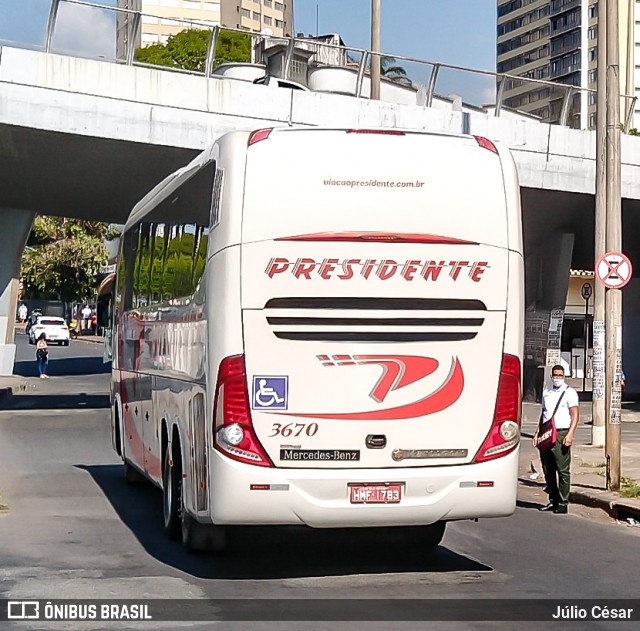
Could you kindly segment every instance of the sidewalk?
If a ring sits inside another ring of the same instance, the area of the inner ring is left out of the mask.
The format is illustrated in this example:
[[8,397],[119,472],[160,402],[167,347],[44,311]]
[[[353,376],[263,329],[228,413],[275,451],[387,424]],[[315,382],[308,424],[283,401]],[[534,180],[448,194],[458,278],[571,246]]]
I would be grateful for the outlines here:
[[[589,444],[591,440],[591,402],[582,402],[580,406],[580,423],[577,429],[572,450],[572,478],[570,502],[600,508],[616,519],[633,518],[640,521],[640,498],[626,498],[617,493],[606,491],[604,448],[598,448]],[[541,487],[545,486],[538,450],[533,447],[531,439],[536,429],[540,412],[540,404],[523,403],[522,437],[519,478],[521,484]],[[624,402],[622,415],[621,464],[621,476],[640,482],[640,415],[637,404]],[[537,477],[532,469],[539,473]]]
[[15,376],[0,376],[0,406],[5,399],[5,398],[10,397],[13,393],[25,390],[27,386],[27,381],[25,377]]
[[78,341],[85,342],[100,343],[101,345],[104,341],[104,337],[95,335],[83,335],[76,338],[72,338],[72,342]]

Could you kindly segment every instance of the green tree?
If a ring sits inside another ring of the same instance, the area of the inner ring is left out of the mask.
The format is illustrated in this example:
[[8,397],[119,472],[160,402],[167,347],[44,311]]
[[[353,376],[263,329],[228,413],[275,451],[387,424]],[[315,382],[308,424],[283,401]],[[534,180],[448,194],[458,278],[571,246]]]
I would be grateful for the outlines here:
[[53,217],[38,216],[35,220],[22,260],[22,281],[26,298],[57,299],[69,302],[75,299],[92,296],[96,292],[98,270],[101,264],[108,260],[104,240],[114,236],[108,224]]
[[380,66],[381,64],[381,75],[388,79],[402,84],[411,86],[412,82],[408,76],[405,68],[398,64],[396,58],[388,56],[385,56],[381,58]]
[[[186,70],[201,72],[205,71],[206,55],[211,33],[208,29],[186,29],[169,37],[166,44],[155,44],[136,50],[135,55],[136,60],[145,63],[180,68]],[[249,62],[251,55],[251,37],[247,34],[222,30],[219,35],[216,47],[215,60],[217,64],[232,62]]]

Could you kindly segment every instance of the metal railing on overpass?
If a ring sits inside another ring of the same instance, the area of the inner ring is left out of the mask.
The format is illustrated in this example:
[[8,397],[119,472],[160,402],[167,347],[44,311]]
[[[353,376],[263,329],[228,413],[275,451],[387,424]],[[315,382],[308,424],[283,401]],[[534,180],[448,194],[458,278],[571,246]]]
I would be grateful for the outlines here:
[[[60,28],[62,8],[67,10],[67,22],[73,6],[82,11],[100,12],[101,16],[109,13],[114,35],[114,55],[99,55],[102,60],[129,65],[144,66],[211,77],[217,66],[216,47],[223,31],[240,33],[251,38],[251,48],[254,52],[259,42],[282,43],[285,49],[284,60],[277,75],[284,80],[292,80],[296,49],[301,47],[315,52],[314,68],[331,67],[336,65],[322,63],[321,59],[342,59],[347,61],[342,65],[356,72],[355,88],[348,93],[356,98],[368,98],[365,87],[372,56],[377,55],[396,66],[402,66],[407,72],[406,76],[395,74],[396,86],[410,87],[422,96],[415,103],[430,107],[438,96],[437,89],[443,85],[442,77],[447,73],[450,84],[452,73],[464,73],[465,81],[458,81],[458,86],[483,80],[487,100],[495,99],[494,103],[479,105],[477,109],[490,109],[496,117],[508,112],[563,126],[586,128],[594,126],[583,122],[588,115],[584,110],[595,103],[596,90],[573,85],[422,59],[384,52],[376,53],[369,50],[316,40],[311,37],[274,36],[265,32],[257,33],[242,29],[225,27],[209,22],[166,16],[167,7],[163,9],[164,15],[156,15],[120,6],[109,6],[83,0],[48,0],[50,4],[44,39],[39,48],[47,52],[87,57],[86,51],[69,49],[56,44],[56,34]],[[145,63],[136,59],[136,51],[141,48],[142,24],[160,26],[175,34],[184,29],[205,29],[209,31],[206,55],[201,68],[196,70]],[[637,98],[630,95],[622,95],[624,117],[623,132],[631,130]],[[446,93],[445,99],[455,102],[457,96]],[[461,95],[466,105],[472,107],[471,102]]]

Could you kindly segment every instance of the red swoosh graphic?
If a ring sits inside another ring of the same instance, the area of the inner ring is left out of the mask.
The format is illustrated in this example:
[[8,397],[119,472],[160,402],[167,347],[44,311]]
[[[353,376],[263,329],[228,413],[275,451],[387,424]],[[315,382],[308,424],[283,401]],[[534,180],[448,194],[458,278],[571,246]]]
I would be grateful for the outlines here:
[[431,358],[413,356],[363,355],[355,355],[354,358],[360,365],[377,364],[383,367],[383,372],[370,395],[375,400],[380,403],[384,400],[390,391],[394,391],[411,384],[427,376],[435,371],[440,363],[436,360]]
[[420,417],[436,413],[445,410],[456,402],[462,394],[464,387],[464,375],[459,360],[455,357],[450,375],[438,390],[417,401],[397,407],[364,412],[344,413],[305,413],[301,414],[290,412],[278,414],[305,418],[352,420],[400,420]]

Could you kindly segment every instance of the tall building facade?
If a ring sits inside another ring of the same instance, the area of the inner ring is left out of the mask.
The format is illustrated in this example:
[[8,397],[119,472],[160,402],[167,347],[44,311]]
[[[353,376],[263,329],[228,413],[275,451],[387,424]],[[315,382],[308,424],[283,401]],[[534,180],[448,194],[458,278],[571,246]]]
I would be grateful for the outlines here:
[[[292,35],[293,0],[122,0],[118,0],[118,7],[136,10],[141,10],[143,14],[139,41],[137,45],[145,46],[157,43],[166,43],[168,37],[185,29],[186,24],[181,24],[175,20],[190,20],[212,26],[217,25],[259,33],[264,32],[277,36]],[[121,14],[118,20],[118,56],[123,57],[124,44],[128,31],[127,24],[131,19]]]
[[[576,87],[594,90],[597,88],[598,0],[497,0],[497,71],[530,79],[542,79]],[[548,122],[557,122],[561,115],[566,89],[507,79],[503,90],[503,105],[535,115]],[[621,92],[633,96],[635,92],[635,69],[634,58],[635,48],[634,17],[639,0],[618,0],[620,23],[620,68]],[[576,128],[593,129],[596,122],[596,93],[576,90],[570,99],[569,124]],[[623,112],[632,104],[630,99],[623,102]]]

